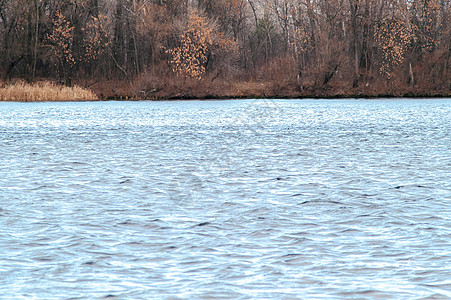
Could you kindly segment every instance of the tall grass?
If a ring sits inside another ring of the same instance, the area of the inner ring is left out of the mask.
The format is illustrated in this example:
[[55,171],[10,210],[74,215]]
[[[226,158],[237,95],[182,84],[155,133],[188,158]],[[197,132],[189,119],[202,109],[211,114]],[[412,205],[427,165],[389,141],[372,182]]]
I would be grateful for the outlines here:
[[96,100],[100,99],[91,91],[77,86],[70,87],[62,86],[49,82],[41,82],[33,84],[29,84],[21,82],[8,85],[0,86],[0,101],[25,101],[29,102],[36,101],[77,101]]

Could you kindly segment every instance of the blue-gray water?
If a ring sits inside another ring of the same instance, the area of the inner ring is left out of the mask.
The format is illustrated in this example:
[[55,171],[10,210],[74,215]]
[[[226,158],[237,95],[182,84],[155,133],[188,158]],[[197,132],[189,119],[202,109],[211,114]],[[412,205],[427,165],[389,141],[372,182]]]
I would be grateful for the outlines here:
[[287,299],[348,298],[442,299],[451,297],[451,100],[395,100],[280,100],[181,102],[5,103],[0,103],[0,298],[73,299],[111,298],[126,299],[214,299],[283,298]]

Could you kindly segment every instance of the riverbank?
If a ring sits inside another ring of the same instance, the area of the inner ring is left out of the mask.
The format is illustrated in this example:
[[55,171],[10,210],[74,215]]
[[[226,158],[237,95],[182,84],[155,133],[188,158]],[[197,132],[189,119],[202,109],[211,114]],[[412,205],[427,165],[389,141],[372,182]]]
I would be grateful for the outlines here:
[[272,81],[268,82],[251,80],[238,82],[231,81],[191,80],[180,80],[172,78],[168,80],[140,80],[130,81],[124,80],[120,81],[80,82],[70,88],[47,81],[42,81],[31,85],[20,81],[10,84],[0,83],[0,101],[21,101],[25,102],[44,101],[85,101],[108,100],[192,100],[223,99],[284,99],[317,98],[329,99],[334,98],[441,98],[451,97],[451,86],[437,86],[433,88],[427,88],[419,86],[397,86],[393,84],[384,85],[366,82],[355,88],[347,87],[343,84],[334,84],[323,86],[317,86],[313,83],[303,86],[290,82]]
[[301,86],[295,82],[245,80],[241,81],[213,80],[184,80],[170,79],[165,81],[151,78],[146,80],[126,81],[106,81],[90,84],[90,88],[103,100],[178,100],[235,99],[257,99],[264,98],[268,99],[331,98],[391,98],[395,97],[422,98],[436,98],[451,97],[451,83],[432,86],[423,86],[397,85],[397,83],[386,83],[366,81],[360,83],[359,87],[353,87],[347,83],[342,82],[326,85],[318,85],[313,82]]
[[101,100],[93,91],[81,87],[77,85],[70,87],[55,84],[48,81],[38,82],[33,84],[29,84],[21,81],[11,84],[0,84],[0,101],[34,102],[43,101],[86,101]]

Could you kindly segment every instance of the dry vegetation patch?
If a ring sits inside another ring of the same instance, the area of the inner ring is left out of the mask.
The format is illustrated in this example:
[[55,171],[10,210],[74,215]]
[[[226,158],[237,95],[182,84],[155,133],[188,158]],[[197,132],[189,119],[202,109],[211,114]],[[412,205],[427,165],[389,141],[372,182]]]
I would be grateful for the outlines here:
[[98,100],[99,98],[92,91],[76,86],[68,87],[59,85],[49,82],[39,82],[34,84],[30,84],[23,82],[17,82],[13,84],[0,85],[0,101],[24,101],[28,102],[37,101],[83,101]]

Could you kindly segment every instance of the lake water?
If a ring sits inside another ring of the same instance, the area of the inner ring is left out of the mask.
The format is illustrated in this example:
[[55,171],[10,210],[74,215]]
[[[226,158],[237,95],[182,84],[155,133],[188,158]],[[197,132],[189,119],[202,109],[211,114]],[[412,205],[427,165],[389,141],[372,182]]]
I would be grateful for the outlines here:
[[240,101],[37,103],[0,103],[0,298],[51,299],[154,299],[249,299],[254,298],[329,299],[451,299],[451,100],[381,100],[252,100]]

